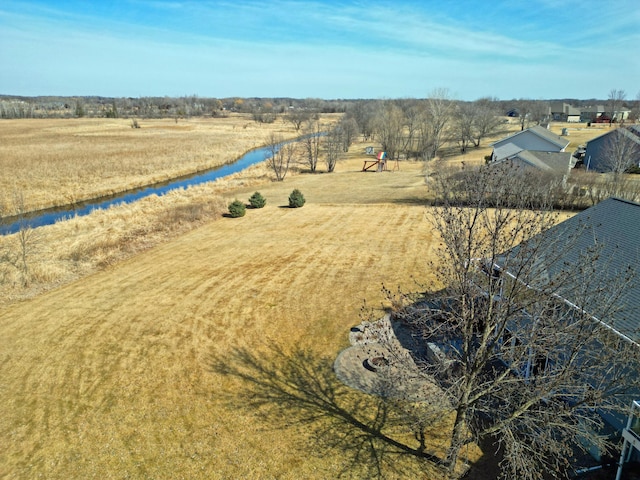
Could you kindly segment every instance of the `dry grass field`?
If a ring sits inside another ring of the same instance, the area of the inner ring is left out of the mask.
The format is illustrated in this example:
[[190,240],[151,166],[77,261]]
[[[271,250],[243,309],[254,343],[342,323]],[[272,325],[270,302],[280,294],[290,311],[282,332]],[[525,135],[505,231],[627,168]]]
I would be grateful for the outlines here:
[[[132,128],[130,119],[61,119],[3,120],[0,126],[0,167],[3,173],[0,179],[0,207],[4,205],[7,214],[14,214],[19,207],[27,211],[67,204],[120,192],[128,189],[151,184],[231,162],[250,149],[267,144],[271,133],[288,138],[294,137],[296,133],[290,123],[279,121],[269,124],[260,124],[251,120],[250,116],[238,114],[223,118],[160,119],[139,120],[140,128]],[[24,205],[16,205],[15,192],[22,192]]]
[[[0,477],[9,479],[128,478],[214,479],[439,478],[435,467],[380,439],[390,434],[412,449],[418,442],[393,418],[382,417],[377,399],[342,386],[332,375],[332,361],[347,343],[349,328],[359,323],[364,301],[375,317],[389,304],[380,287],[415,291],[436,282],[428,268],[436,243],[424,204],[427,195],[422,164],[402,161],[398,172],[361,173],[364,144],[358,144],[334,174],[292,174],[282,182],[271,182],[263,164],[225,181],[100,212],[40,229],[38,267],[42,286],[28,293],[31,298],[7,300],[0,310]],[[257,189],[267,198],[267,206],[238,219],[211,220],[234,198],[246,199]],[[428,454],[442,455],[446,418],[433,427]],[[293,187],[301,189],[308,203],[301,209],[283,208]],[[481,161],[483,148],[451,161]],[[186,227],[167,231],[156,224],[184,221]],[[131,249],[113,255],[111,246],[131,242]],[[123,128],[121,135],[142,135],[147,128],[143,122],[140,131]],[[194,121],[197,138],[206,138],[206,128]],[[370,457],[368,445],[375,445],[378,457]]]
[[[414,288],[413,278],[428,281],[425,263],[432,242],[423,207],[387,204],[361,205],[329,205],[313,203],[311,189],[307,205],[298,211],[270,205],[241,219],[224,219],[205,226],[108,269],[28,301],[6,307],[0,315],[1,361],[0,414],[1,472],[8,478],[289,478],[333,478],[352,461],[348,452],[324,450],[304,431],[298,431],[286,417],[269,417],[268,408],[246,409],[253,387],[251,382],[230,379],[221,374],[219,360],[249,370],[258,382],[269,380],[260,369],[251,369],[233,349],[258,354],[258,359],[279,373],[285,366],[276,363],[269,346],[282,346],[291,362],[304,361],[312,376],[325,377],[337,352],[345,345],[349,328],[356,323],[363,300],[376,307],[382,304],[381,284]],[[334,381],[328,384],[341,408],[350,409],[353,395]],[[408,457],[397,465],[400,472],[418,474],[419,464]],[[349,476],[364,478],[356,467]],[[354,412],[366,420],[367,410]],[[288,384],[302,379],[286,378]]]

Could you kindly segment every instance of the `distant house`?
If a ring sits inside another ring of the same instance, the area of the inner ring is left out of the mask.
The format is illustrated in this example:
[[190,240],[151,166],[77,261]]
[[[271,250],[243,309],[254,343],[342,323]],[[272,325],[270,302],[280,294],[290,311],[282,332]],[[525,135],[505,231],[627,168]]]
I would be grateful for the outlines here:
[[535,126],[516,133],[491,144],[493,149],[491,162],[497,162],[512,158],[521,152],[526,150],[533,152],[564,152],[565,148],[569,145],[569,141],[540,126]]
[[621,127],[610,130],[604,134],[587,142],[584,158],[584,164],[587,170],[594,171],[602,173],[614,171],[618,160],[612,157],[623,155],[625,158],[625,162],[627,167],[635,165],[640,167],[640,125],[632,125],[628,127]]
[[[564,266],[576,261],[579,254],[600,245],[599,255],[592,260],[600,277],[615,282],[623,272],[630,268],[635,269],[640,261],[640,204],[614,198],[609,198],[540,234],[498,257],[491,270],[499,269],[502,276],[517,278],[519,264],[509,261],[514,251],[533,241],[556,246],[544,252],[538,252],[536,261],[540,267],[538,274],[549,281],[561,276]],[[609,332],[623,342],[629,342],[631,347],[640,348],[640,279],[634,276],[617,298],[618,309],[609,315],[598,310],[607,308],[597,302],[585,303],[572,295],[581,295],[582,290],[570,288],[566,291],[559,287],[555,294],[568,308],[587,309],[585,313],[605,326]],[[626,442],[623,450],[623,461],[640,460],[640,392],[620,390],[615,403],[621,406],[635,407],[628,420],[624,408],[616,413],[597,410],[606,426],[605,431],[613,438],[623,437]],[[520,324],[514,323],[509,332],[510,336],[518,337]],[[572,247],[563,252],[563,241],[570,242]],[[600,453],[595,448],[591,453],[599,460]],[[530,374],[529,367],[521,374],[526,376]],[[574,235],[572,241],[566,240]]]
[[582,107],[580,117],[581,117],[581,121],[586,122],[593,122],[602,115],[606,113],[605,105],[595,105],[593,106]]
[[626,108],[620,108],[620,109],[613,112],[613,120],[618,123],[623,122],[629,119],[631,112],[631,110]]
[[578,108],[566,103],[562,102],[552,102],[549,109],[550,118],[555,121],[568,122],[581,122],[581,110]]

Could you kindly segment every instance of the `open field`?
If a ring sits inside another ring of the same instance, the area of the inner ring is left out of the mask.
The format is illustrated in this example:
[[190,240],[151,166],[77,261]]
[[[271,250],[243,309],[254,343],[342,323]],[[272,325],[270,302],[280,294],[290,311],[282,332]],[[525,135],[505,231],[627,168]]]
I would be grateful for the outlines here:
[[[293,188],[300,188],[309,203],[352,205],[356,213],[358,205],[385,203],[424,205],[428,193],[425,189],[421,163],[403,162],[400,172],[362,173],[362,149],[355,145],[352,158],[341,163],[334,174],[321,173],[309,176],[293,170],[283,183],[269,181],[274,176],[263,163],[246,171],[218,181],[172,192],[162,197],[152,196],[133,203],[95,212],[88,216],[77,218],[34,230],[28,260],[28,279],[23,279],[19,268],[6,264],[0,270],[0,305],[29,297],[111,265],[140,251],[164,242],[198,226],[220,218],[227,210],[227,204],[236,198],[246,201],[254,191],[260,190],[267,199],[268,206],[284,206],[288,204],[288,196]],[[20,235],[0,236],[0,255],[5,252],[19,258],[20,248]],[[371,232],[373,242],[376,232]]]
[[[328,389],[336,405],[362,422],[374,422],[376,399],[341,386],[332,376],[331,365],[338,352],[346,345],[350,326],[357,324],[364,300],[379,313],[385,300],[380,287],[416,289],[415,281],[432,281],[425,267],[432,244],[431,229],[419,200],[425,193],[420,164],[403,164],[401,172],[362,173],[359,158],[344,163],[342,173],[292,176],[283,183],[272,183],[260,188],[269,201],[266,209],[249,211],[243,219],[221,219],[66,286],[4,308],[0,316],[1,359],[0,368],[0,443],[9,446],[0,453],[1,474],[9,478],[322,478],[335,478],[346,468],[346,478],[366,478],[371,474],[362,461],[352,464],[355,448],[330,449],[308,430],[297,428],[298,413],[273,418],[268,406],[248,408],[254,389],[252,382],[223,375],[224,368],[238,367],[249,372],[256,381],[284,381],[295,391],[310,393],[306,381],[314,378]],[[385,478],[433,478],[434,472],[410,455],[399,455],[387,446],[381,467]],[[42,229],[62,242],[69,229],[82,231],[85,217]],[[302,209],[280,208],[293,188],[302,188],[308,202]],[[414,448],[417,443],[396,426],[386,428]],[[243,354],[257,354],[265,369],[254,369]],[[118,209],[94,213],[107,224]],[[305,370],[307,377],[284,376],[293,367]],[[243,197],[242,186],[237,186],[225,198]],[[335,422],[328,408],[319,424]],[[274,344],[284,349],[279,355],[271,350]]]
[[[224,377],[216,361],[239,362],[232,349],[246,349],[271,365],[269,345],[281,345],[294,360],[304,352],[306,364],[320,377],[330,372],[332,359],[345,344],[350,326],[359,323],[358,314],[364,298],[372,306],[382,305],[381,284],[414,288],[413,276],[422,281],[430,279],[425,267],[432,239],[423,207],[402,205],[315,205],[310,194],[307,206],[296,211],[272,205],[239,219],[222,219],[82,280],[4,309],[0,316],[1,359],[0,418],[0,472],[8,478],[335,478],[350,461],[349,452],[323,451],[305,431],[298,432],[284,416],[276,420],[246,407],[252,384]],[[348,408],[351,394],[334,382],[336,398]],[[417,474],[418,463],[408,458],[397,466],[404,472]]]
[[[269,174],[263,164],[226,180],[173,195],[154,197],[41,229],[37,252],[44,293],[0,306],[0,478],[26,478],[251,478],[310,479],[375,477],[378,466],[382,478],[438,478],[438,472],[414,455],[385,443],[377,432],[398,438],[409,448],[417,448],[417,441],[391,418],[381,425],[376,398],[347,389],[336,381],[330,368],[338,352],[346,345],[350,327],[359,323],[363,301],[378,316],[388,304],[380,287],[417,291],[436,282],[427,266],[437,245],[424,204],[428,196],[421,163],[401,162],[399,172],[361,173],[364,144],[358,144],[334,174],[291,174],[282,183],[268,182]],[[246,199],[257,189],[267,198],[267,206],[238,219],[218,218],[221,211],[232,198]],[[434,425],[428,453],[441,456],[443,445],[439,433],[446,430],[446,420]],[[299,188],[308,200],[302,209],[283,208],[292,189]],[[481,161],[485,148],[450,161]],[[166,231],[156,224],[184,221],[186,227]],[[368,444],[377,446],[378,462],[368,456]],[[355,442],[338,442],[345,434]]]
[[[4,174],[0,177],[0,215],[13,215],[19,210],[28,211],[67,204],[111,194],[229,163],[250,149],[267,144],[272,133],[289,139],[297,134],[290,123],[279,120],[271,124],[263,124],[252,121],[249,115],[234,114],[225,118],[149,119],[139,121],[140,128],[131,128],[131,119],[57,119],[3,120],[0,129],[0,166]],[[552,123],[551,130],[560,135],[563,128],[568,128],[570,144],[567,150],[572,152],[579,145],[607,131],[608,125],[597,125]],[[471,148],[466,156],[480,159],[489,152],[484,141],[481,149]],[[518,130],[517,123],[505,124],[504,135]],[[456,154],[456,146],[445,148],[447,155]],[[334,122],[337,116],[325,115],[323,121]]]
[[[130,119],[59,119],[3,120],[0,126],[0,167],[3,173],[0,179],[0,207],[5,206],[6,215],[15,214],[18,208],[28,211],[66,204],[111,194],[203,170],[231,162],[250,149],[267,144],[271,134],[281,135],[286,138],[294,137],[296,133],[291,125],[280,120],[271,124],[256,123],[247,115],[234,115],[224,118],[156,119],[139,120],[140,128],[132,128]],[[18,205],[13,192],[21,192],[23,205]]]

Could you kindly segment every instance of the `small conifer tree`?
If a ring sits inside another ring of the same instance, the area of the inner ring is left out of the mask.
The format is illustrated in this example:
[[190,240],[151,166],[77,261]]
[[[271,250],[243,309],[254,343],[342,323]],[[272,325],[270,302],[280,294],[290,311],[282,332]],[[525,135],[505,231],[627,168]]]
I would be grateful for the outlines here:
[[289,196],[289,207],[292,208],[298,208],[302,207],[305,203],[305,199],[303,195],[298,189],[294,189],[290,195]]
[[266,199],[258,192],[256,192],[250,197],[249,202],[250,206],[255,209],[263,208],[266,204]]
[[244,203],[236,199],[231,203],[228,205],[230,215],[232,218],[236,218],[244,216],[246,212],[246,207]]

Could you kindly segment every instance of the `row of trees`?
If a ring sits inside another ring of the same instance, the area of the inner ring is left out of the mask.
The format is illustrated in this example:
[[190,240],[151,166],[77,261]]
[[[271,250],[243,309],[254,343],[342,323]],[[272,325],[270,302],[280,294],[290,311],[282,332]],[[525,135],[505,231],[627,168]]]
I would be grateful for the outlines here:
[[47,118],[96,117],[127,118],[133,116],[145,118],[184,117],[199,116],[223,116],[228,112],[250,113],[256,121],[272,121],[293,111],[303,111],[313,113],[343,113],[350,102],[339,100],[276,98],[269,99],[257,98],[211,98],[194,95],[179,97],[131,97],[117,98],[92,96],[78,97],[47,96],[43,97],[28,97],[0,95],[0,118]]
[[282,137],[276,134],[272,134],[269,141],[269,147],[267,163],[275,175],[277,181],[283,181],[292,165],[297,164],[303,165],[312,173],[316,173],[320,162],[324,161],[327,173],[333,172],[340,158],[347,152],[358,135],[358,127],[354,119],[350,117],[344,117],[335,125],[325,125],[317,118],[313,117],[308,119],[305,123],[300,125],[298,129],[303,135],[299,141],[284,141]]
[[[365,140],[376,139],[391,159],[397,159],[401,157],[428,160],[433,159],[448,138],[454,115],[459,108],[459,104],[450,99],[447,89],[434,91],[428,99],[422,100],[392,100],[373,102],[360,102],[347,112],[356,122]],[[492,109],[494,117],[499,114],[496,109]]]
[[132,116],[149,118],[198,116],[211,115],[222,108],[221,100],[209,98],[200,98],[196,96],[174,98],[164,97],[115,98],[95,97],[4,97],[0,96],[0,118],[60,118],[87,117],[127,118]]
[[[395,159],[403,158],[421,160],[431,160],[440,155],[445,145],[457,145],[460,152],[466,152],[469,147],[479,147],[485,139],[499,131],[505,121],[505,103],[490,97],[481,98],[472,102],[465,102],[452,99],[447,89],[436,89],[425,99],[409,99],[356,102],[348,109],[346,115],[354,119],[365,140],[377,140],[390,158]],[[532,124],[539,124],[548,118],[548,102],[521,99],[512,101],[508,104],[517,109],[520,115],[518,119],[522,130]]]
[[[305,120],[316,113],[340,113],[351,112],[356,117],[364,135],[372,134],[374,129],[370,122],[371,110],[379,109],[379,104],[394,103],[403,110],[406,116],[409,105],[437,100],[447,100],[465,110],[490,107],[500,117],[510,110],[517,111],[523,129],[530,122],[542,122],[549,113],[549,101],[526,99],[499,100],[493,97],[486,97],[473,102],[454,101],[445,88],[433,90],[425,99],[400,99],[389,102],[370,99],[364,100],[330,100],[313,98],[297,99],[284,97],[278,98],[242,98],[238,97],[222,98],[200,97],[196,95],[177,97],[130,97],[118,98],[90,96],[80,97],[57,97],[53,96],[27,97],[0,95],[0,118],[29,118],[89,116],[94,117],[129,117],[134,116],[154,118],[167,117],[216,116],[224,115],[228,112],[250,113],[257,122],[272,122],[280,118],[300,124],[294,117],[301,117]],[[612,88],[606,100],[591,99],[587,100],[569,99],[559,99],[576,107],[598,104],[606,105],[607,111],[615,112],[624,107],[633,110],[632,116],[637,119],[640,115],[640,91],[634,99],[628,99],[626,91]]]

